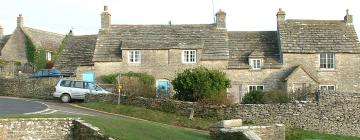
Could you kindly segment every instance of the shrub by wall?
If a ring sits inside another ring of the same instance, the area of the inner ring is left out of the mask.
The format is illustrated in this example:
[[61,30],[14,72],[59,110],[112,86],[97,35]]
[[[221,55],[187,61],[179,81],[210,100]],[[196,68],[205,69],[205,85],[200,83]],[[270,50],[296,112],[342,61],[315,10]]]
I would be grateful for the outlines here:
[[217,70],[210,70],[204,67],[199,67],[192,69],[186,69],[184,72],[177,74],[176,78],[171,82],[176,92],[174,96],[176,99],[184,101],[203,101],[213,103],[216,101],[223,101],[221,100],[214,100],[217,98],[222,98],[226,97],[226,89],[230,87],[230,80],[226,76],[224,72]]
[[[121,93],[130,96],[139,96],[151,98],[156,96],[155,78],[152,76],[145,73],[141,73],[129,72],[127,73],[121,74],[120,84],[122,85]],[[117,78],[119,74],[112,74],[108,75],[102,76],[98,79],[103,83],[112,84],[114,84],[115,87],[117,83]],[[116,89],[117,87],[113,88]],[[113,91],[116,92],[118,91]]]

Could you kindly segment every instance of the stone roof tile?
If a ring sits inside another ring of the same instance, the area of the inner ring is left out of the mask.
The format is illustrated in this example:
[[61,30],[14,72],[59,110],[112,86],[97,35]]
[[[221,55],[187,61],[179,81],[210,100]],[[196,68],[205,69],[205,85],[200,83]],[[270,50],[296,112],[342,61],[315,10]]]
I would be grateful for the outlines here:
[[360,47],[359,49],[358,39],[353,25],[346,24],[343,20],[287,20],[284,22],[279,24],[278,26],[282,51],[285,53],[308,53],[331,52],[354,53],[360,53]]
[[46,49],[47,50],[56,51],[59,47],[61,43],[65,36],[66,35],[63,35],[46,31],[41,30],[27,27],[22,27],[23,32],[27,35],[28,35],[30,39],[31,39],[35,46]]
[[202,59],[210,60],[215,59],[228,59],[228,49],[226,39],[227,34],[226,30],[219,30],[212,24],[190,24],[188,25],[112,25],[110,30],[99,32],[99,39],[97,42],[94,55],[94,61],[121,61],[121,49],[161,49],[184,48],[203,48]]
[[58,61],[55,63],[55,67],[60,69],[63,71],[71,72],[75,72],[76,68],[79,66],[90,66],[94,65],[93,61],[92,60],[96,42],[97,38],[97,35],[85,35],[81,36],[68,36],[63,43],[64,45],[64,49],[61,54]]
[[233,69],[238,69],[236,68],[245,69],[249,69],[249,64],[248,60],[250,55],[256,56],[255,55],[264,57],[264,68],[280,68],[281,64],[280,61],[280,57],[278,43],[276,37],[276,31],[254,31],[250,32],[242,31],[234,31],[228,33],[229,38],[229,42],[230,56],[228,64],[228,68]]

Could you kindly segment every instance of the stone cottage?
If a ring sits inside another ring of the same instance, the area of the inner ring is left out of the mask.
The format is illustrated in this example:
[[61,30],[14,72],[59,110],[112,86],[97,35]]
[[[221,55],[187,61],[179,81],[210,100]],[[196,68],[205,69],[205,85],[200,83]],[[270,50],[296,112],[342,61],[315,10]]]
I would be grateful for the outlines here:
[[277,16],[277,31],[228,31],[226,27],[226,13],[220,10],[216,15],[216,22],[212,24],[160,25],[124,25],[111,23],[111,16],[106,5],[101,15],[101,28],[99,32],[93,58],[95,72],[97,76],[114,73],[131,71],[140,72],[145,72],[154,76],[157,80],[157,85],[168,84],[177,74],[185,69],[200,66],[223,70],[231,80],[231,87],[228,91],[232,96],[235,102],[239,102],[246,93],[253,90],[265,90],[280,89],[292,92],[307,89],[339,90],[349,92],[360,92],[359,82],[360,78],[360,51],[358,39],[352,21],[352,15],[347,11],[343,20],[316,20],[286,19],[284,10],[279,9]]
[[4,36],[2,32],[2,27],[0,27],[0,59],[19,62],[23,64],[30,62],[27,57],[27,49],[26,45],[30,43],[35,47],[35,52],[41,50],[45,51],[44,56],[40,59],[46,59],[42,61],[53,61],[53,54],[57,52],[60,45],[65,36],[60,34],[50,32],[32,28],[24,26],[24,17],[20,14],[17,18],[17,26],[11,35]]

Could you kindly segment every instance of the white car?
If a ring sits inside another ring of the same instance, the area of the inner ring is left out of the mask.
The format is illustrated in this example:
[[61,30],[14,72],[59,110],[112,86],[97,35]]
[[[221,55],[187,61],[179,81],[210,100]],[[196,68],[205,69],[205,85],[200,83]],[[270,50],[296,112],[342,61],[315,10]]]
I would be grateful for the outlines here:
[[53,94],[54,97],[59,98],[60,98],[61,102],[65,103],[69,102],[73,99],[85,99],[85,94],[89,93],[90,94],[111,94],[111,92],[105,90],[99,86],[92,82],[83,81],[79,80],[72,80],[63,79],[59,80],[55,87],[55,91]]

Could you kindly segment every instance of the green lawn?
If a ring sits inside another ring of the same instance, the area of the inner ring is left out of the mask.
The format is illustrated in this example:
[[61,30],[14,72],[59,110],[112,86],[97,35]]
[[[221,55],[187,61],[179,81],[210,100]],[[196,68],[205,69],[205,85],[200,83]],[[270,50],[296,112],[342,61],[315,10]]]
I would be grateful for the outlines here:
[[99,128],[104,134],[112,137],[116,139],[127,140],[160,140],[164,139],[179,140],[209,140],[209,133],[205,132],[194,131],[182,128],[150,122],[148,121],[137,120],[119,117],[108,117],[86,116],[77,116],[55,115],[9,115],[5,116],[0,116],[0,118],[32,118],[36,117],[45,118],[61,118],[68,117],[77,118],[79,117],[89,123]]
[[359,140],[360,138],[358,137],[344,136],[329,134],[325,134],[313,131],[309,131],[300,129],[287,128],[286,131],[286,140]]
[[139,107],[124,105],[119,105],[101,102],[92,102],[88,103],[83,103],[78,105],[82,106],[108,112],[125,115],[128,116],[139,118],[151,121],[158,122],[171,125],[192,128],[196,129],[207,130],[211,124],[212,124],[217,121],[213,119],[195,118],[193,120],[189,120],[188,117],[184,116],[180,116],[173,113],[168,113]]
[[[91,103],[83,103],[78,105],[82,106],[108,112],[131,116],[144,119],[167,124],[199,129],[206,129],[215,121],[210,119],[195,118],[196,121],[189,120],[187,117],[181,116],[171,113],[167,113],[159,111],[142,108],[133,106],[123,105],[116,105],[108,103],[93,102]],[[286,140],[359,140],[360,138],[357,137],[343,136],[329,134],[325,134],[313,131],[309,131],[298,129],[286,128]],[[204,138],[206,137],[201,137]],[[186,139],[188,138],[183,138]]]

